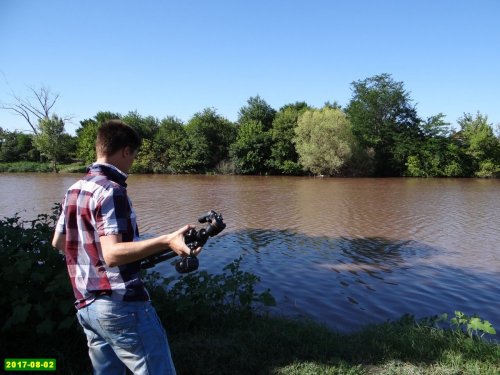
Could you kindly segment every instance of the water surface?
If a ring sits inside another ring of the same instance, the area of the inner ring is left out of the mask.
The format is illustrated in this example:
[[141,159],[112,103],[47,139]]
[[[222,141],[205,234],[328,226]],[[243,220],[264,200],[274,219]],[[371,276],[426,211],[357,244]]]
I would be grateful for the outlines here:
[[[154,235],[173,230],[187,223],[196,224],[196,217],[212,208],[223,213],[227,228],[220,235],[209,240],[200,259],[201,269],[220,273],[224,265],[243,254],[242,268],[261,277],[260,289],[270,288],[278,303],[276,311],[288,315],[309,317],[341,331],[350,331],[364,324],[396,319],[406,312],[420,317],[459,310],[488,319],[500,332],[500,230],[500,181],[468,179],[325,179],[293,177],[194,176],[132,175],[129,179],[129,192],[138,214],[141,233]],[[10,216],[17,212],[23,217],[34,217],[36,213],[48,212],[54,202],[60,201],[66,189],[79,176],[70,174],[0,174],[0,216]],[[167,261],[154,268],[166,275],[176,274],[174,268]]]

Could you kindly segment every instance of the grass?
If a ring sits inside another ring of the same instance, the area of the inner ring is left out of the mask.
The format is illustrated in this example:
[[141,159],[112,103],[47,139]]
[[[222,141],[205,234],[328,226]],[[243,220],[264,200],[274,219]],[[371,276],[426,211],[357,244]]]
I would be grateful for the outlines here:
[[500,347],[456,331],[419,326],[408,323],[396,322],[370,326],[359,332],[343,335],[333,332],[318,324],[281,318],[259,316],[245,322],[235,322],[222,324],[218,329],[209,329],[205,331],[177,333],[170,338],[175,363],[180,374],[450,374],[500,374]]
[[[194,375],[255,374],[293,375],[342,374],[409,374],[500,374],[500,345],[486,342],[455,331],[416,326],[407,323],[395,322],[369,326],[358,332],[350,334],[338,334],[312,322],[260,315],[254,315],[242,320],[229,314],[211,326],[185,328],[181,326],[175,326],[175,317],[162,317],[169,336],[172,353],[178,374]],[[91,374],[91,369],[87,354],[86,341],[82,332],[76,330],[69,335],[39,338],[36,344],[19,341],[20,348],[3,352],[12,357],[55,357],[61,374]]]
[[[32,172],[39,173],[43,173],[52,172],[52,167],[51,163],[39,162],[20,161],[18,162],[0,163],[0,173],[28,173]],[[69,164],[58,164],[58,168],[59,172],[68,173],[80,173],[85,172],[86,166],[79,163],[71,163]]]

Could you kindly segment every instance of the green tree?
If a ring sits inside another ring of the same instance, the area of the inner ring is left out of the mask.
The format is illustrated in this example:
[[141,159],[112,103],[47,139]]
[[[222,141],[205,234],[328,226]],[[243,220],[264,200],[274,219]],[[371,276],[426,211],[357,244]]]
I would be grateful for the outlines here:
[[273,121],[276,114],[276,110],[275,110],[264,100],[257,95],[256,97],[250,97],[247,102],[247,105],[240,109],[239,114],[238,122],[240,125],[246,123],[254,121],[261,122],[264,131],[269,130],[272,126]]
[[235,125],[225,118],[217,113],[215,109],[211,108],[207,108],[200,112],[195,114],[186,125],[185,130],[189,140],[191,147],[189,164],[199,171],[215,170],[219,163],[227,159],[229,155],[229,147],[234,141],[236,134],[236,129]]
[[188,172],[193,169],[191,154],[191,148],[183,122],[179,119],[173,116],[169,116],[162,120],[155,140],[157,142],[159,151],[159,156],[163,172],[178,173]]
[[298,102],[296,103],[287,105],[281,108],[275,117],[270,131],[272,140],[270,166],[272,170],[284,174],[299,174],[302,168],[298,162],[298,157],[293,140],[295,136],[295,132],[300,114],[311,108],[304,102]]
[[345,113],[339,109],[324,108],[320,110],[308,110],[301,114],[298,120],[298,125],[295,130],[295,143],[300,162],[305,169],[315,174],[332,176],[341,174],[344,169],[349,163],[354,151],[357,147],[356,140],[352,131],[352,127]]
[[461,127],[459,138],[462,142],[465,152],[472,159],[472,167],[475,175],[479,177],[493,177],[500,173],[500,144],[499,140],[495,135],[493,129],[493,125],[488,123],[488,118],[479,112],[474,116],[466,114],[457,121]]
[[41,154],[47,157],[52,163],[53,172],[57,172],[57,162],[67,155],[68,147],[67,137],[65,136],[64,121],[55,115],[50,118],[43,118],[39,121],[38,130],[38,134],[34,136],[33,140],[35,147],[39,150]]
[[447,171],[453,170],[452,174],[459,173],[455,165],[451,169],[447,168],[449,163],[455,159],[451,153],[453,149],[449,147],[453,141],[450,137],[449,123],[444,120],[444,115],[440,113],[437,115],[432,116],[421,122],[420,127],[423,137],[418,139],[418,146],[414,151],[407,159],[405,175],[412,177],[437,177],[446,176]]
[[270,157],[270,146],[271,140],[270,133],[264,130],[263,124],[260,121],[253,120],[243,123],[239,126],[236,141],[230,146],[230,154],[233,161],[238,172],[244,174],[263,174],[267,172],[267,163]]
[[14,132],[5,131],[0,128],[0,161],[2,162],[29,161],[38,161],[40,156],[39,152],[36,149],[33,144],[33,136],[16,131]]
[[121,120],[136,130],[139,135],[143,140],[146,139],[153,140],[158,130],[159,124],[159,120],[152,116],[143,117],[136,111],[132,111],[125,115]]
[[394,81],[389,74],[382,74],[364,80],[352,82],[353,96],[346,110],[352,124],[354,133],[364,149],[373,149],[375,153],[375,174],[381,176],[396,176],[403,175],[408,156],[414,154],[418,145],[418,141],[422,136],[419,126],[420,122],[415,108],[408,93],[404,88],[403,83]]

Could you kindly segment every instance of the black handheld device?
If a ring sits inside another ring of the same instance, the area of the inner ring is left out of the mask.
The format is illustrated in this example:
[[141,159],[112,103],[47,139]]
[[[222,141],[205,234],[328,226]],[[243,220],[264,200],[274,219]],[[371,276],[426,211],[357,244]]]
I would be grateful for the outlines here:
[[[204,245],[207,241],[209,237],[212,237],[220,233],[227,226],[223,221],[222,213],[218,213],[211,209],[207,214],[205,214],[197,220],[201,223],[208,223],[206,227],[201,229],[198,232],[194,227],[185,233],[184,241],[191,251]],[[148,269],[163,261],[173,258],[178,255],[170,249],[141,260],[141,269]],[[195,255],[189,255],[178,260],[175,265],[176,270],[180,273],[186,273],[194,271],[199,268],[199,261]]]

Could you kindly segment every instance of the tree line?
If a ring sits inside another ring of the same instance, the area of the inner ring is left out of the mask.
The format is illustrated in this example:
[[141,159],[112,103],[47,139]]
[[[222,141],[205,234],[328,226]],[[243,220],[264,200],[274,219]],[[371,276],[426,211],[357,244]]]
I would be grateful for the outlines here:
[[395,81],[390,74],[382,74],[353,82],[351,100],[345,107],[328,102],[321,108],[315,108],[304,102],[290,103],[276,110],[259,96],[251,97],[240,109],[237,122],[232,122],[210,107],[197,113],[186,123],[172,115],[161,120],[152,116],[143,116],[135,111],[124,115],[111,112],[99,112],[92,118],[81,121],[74,137],[64,131],[65,120],[54,114],[41,117],[32,135],[0,129],[0,161],[39,160],[51,160],[55,171],[58,163],[76,159],[88,164],[95,160],[95,139],[98,127],[108,119],[121,119],[138,131],[144,142],[131,171],[137,173],[204,173],[276,175],[378,176],[443,177],[500,177],[500,134],[496,134],[486,115],[465,113],[458,121],[459,129],[453,129],[440,113],[425,119],[420,117],[409,93],[402,82]]

